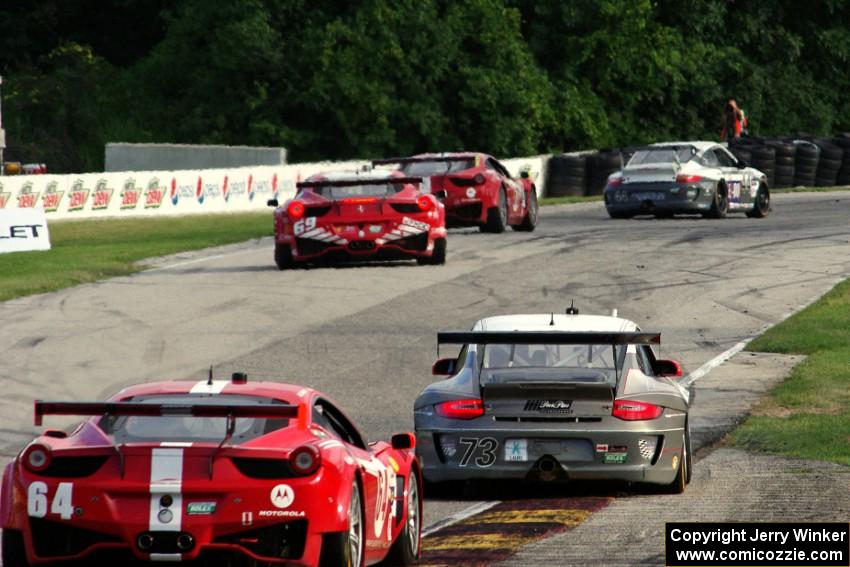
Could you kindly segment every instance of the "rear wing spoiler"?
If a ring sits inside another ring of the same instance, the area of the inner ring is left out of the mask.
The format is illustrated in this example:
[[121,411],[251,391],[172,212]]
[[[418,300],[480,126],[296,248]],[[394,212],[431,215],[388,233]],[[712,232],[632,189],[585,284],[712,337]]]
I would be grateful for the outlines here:
[[306,406],[286,404],[252,405],[200,404],[165,404],[130,402],[68,402],[36,400],[34,404],[34,425],[41,427],[44,415],[88,416],[139,416],[158,417],[181,416],[204,417],[225,417],[231,420],[240,417],[265,418],[269,419],[280,418],[298,418],[300,424],[306,421]]
[[405,157],[387,158],[372,160],[372,165],[381,165],[398,164],[424,162],[448,162],[474,158],[474,156],[456,156],[410,157]]
[[596,344],[603,345],[660,344],[661,333],[651,332],[577,332],[543,331],[442,331],[438,333],[438,344],[532,344],[536,345],[545,344],[580,345]]
[[383,178],[368,178],[340,180],[327,180],[305,181],[299,182],[295,185],[298,189],[307,188],[330,187],[343,187],[369,185],[404,184],[418,184],[422,182],[422,177],[387,177]]

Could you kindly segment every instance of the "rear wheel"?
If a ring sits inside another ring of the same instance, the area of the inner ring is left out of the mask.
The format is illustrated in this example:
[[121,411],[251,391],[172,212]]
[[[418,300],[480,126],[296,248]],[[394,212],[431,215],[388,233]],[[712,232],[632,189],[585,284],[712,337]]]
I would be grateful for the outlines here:
[[726,187],[718,184],[715,190],[714,198],[709,211],[705,216],[709,218],[721,219],[725,217],[728,211],[728,197]]
[[361,494],[359,484],[355,478],[352,486],[349,507],[349,528],[347,532],[337,532],[325,534],[323,538],[320,560],[320,567],[362,567],[364,563],[364,529]]
[[691,461],[689,448],[690,449],[689,431],[687,425],[683,434],[682,445],[682,453],[679,462],[675,478],[669,485],[664,486],[662,492],[672,494],[679,494],[683,493],[690,479],[690,474],[689,470]]
[[504,187],[501,187],[498,194],[498,199],[497,206],[489,209],[487,213],[487,221],[480,229],[482,232],[501,233],[505,230],[507,223],[508,216],[507,199]]
[[512,226],[515,231],[523,231],[530,232],[534,230],[537,225],[539,210],[535,186],[532,186],[528,194],[526,215],[521,224]]
[[5,529],[2,532],[2,564],[6,566],[27,567],[30,565],[27,560],[25,550],[23,536],[21,532],[17,530]]
[[275,243],[275,263],[280,270],[293,269],[299,266],[293,258],[290,245]]
[[747,216],[753,218],[763,218],[768,215],[770,208],[770,195],[769,190],[764,184],[760,185],[754,201],[754,208],[746,213]]
[[446,258],[447,242],[445,238],[437,238],[434,242],[434,246],[432,254],[430,257],[421,257],[417,258],[417,262],[421,265],[441,265],[445,264]]
[[420,556],[421,544],[421,503],[418,478],[415,472],[411,472],[408,483],[406,506],[406,522],[401,532],[391,548],[388,558],[391,565],[413,565]]

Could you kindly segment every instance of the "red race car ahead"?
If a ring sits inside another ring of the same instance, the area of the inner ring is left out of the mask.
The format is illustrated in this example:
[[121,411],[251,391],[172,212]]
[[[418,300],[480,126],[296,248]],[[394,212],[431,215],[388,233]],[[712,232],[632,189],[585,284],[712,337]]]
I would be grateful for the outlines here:
[[74,564],[107,566],[183,561],[202,566],[316,565],[364,566],[390,557],[397,563],[410,564],[419,556],[422,512],[420,466],[414,454],[414,437],[409,433],[396,434],[391,441],[367,445],[355,426],[332,401],[312,389],[272,382],[248,383],[244,374],[235,373],[232,381],[164,382],[131,386],[105,402],[35,402],[36,425],[47,415],[92,416],[70,434],[50,428],[28,445],[5,469],[0,500],[3,564],[7,567]]
[[297,184],[298,194],[281,207],[276,199],[269,200],[268,204],[275,207],[275,262],[280,269],[294,268],[309,262],[341,260],[391,260],[415,258],[420,264],[444,264],[446,253],[445,208],[435,195],[420,193],[416,186],[421,182],[421,178],[406,176],[398,172],[366,172],[362,174],[347,172],[315,175]]
[[444,201],[448,226],[479,226],[482,232],[502,233],[508,225],[516,231],[533,231],[538,221],[538,205],[535,187],[527,172],[523,171],[520,178],[513,178],[505,167],[493,157],[485,154],[464,152],[456,153],[422,154],[412,157],[375,160],[373,165],[399,164],[402,172],[407,175],[425,178],[423,192],[429,185],[432,192],[446,191],[447,195]]

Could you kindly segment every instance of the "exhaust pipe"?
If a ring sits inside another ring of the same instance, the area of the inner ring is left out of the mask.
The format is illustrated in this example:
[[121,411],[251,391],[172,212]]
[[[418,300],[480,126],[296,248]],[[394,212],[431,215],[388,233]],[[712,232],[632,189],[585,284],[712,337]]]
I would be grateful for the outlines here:
[[187,552],[194,547],[194,540],[193,536],[189,534],[183,533],[178,536],[176,540],[176,544],[178,549],[183,552]]
[[556,480],[560,466],[554,458],[550,457],[545,457],[540,460],[538,465],[539,477],[540,481],[548,482]]
[[143,533],[137,537],[136,543],[138,548],[142,551],[146,552],[153,548],[154,542],[154,538],[151,534],[147,533]]

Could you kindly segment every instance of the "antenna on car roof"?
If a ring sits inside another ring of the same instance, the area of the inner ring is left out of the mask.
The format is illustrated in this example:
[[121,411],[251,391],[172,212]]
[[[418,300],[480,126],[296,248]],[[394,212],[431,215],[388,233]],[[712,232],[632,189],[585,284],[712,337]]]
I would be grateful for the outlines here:
[[207,385],[213,386],[213,365],[211,364],[209,368],[208,378]]
[[550,321],[549,325],[552,326],[556,325],[555,324],[554,319],[554,312],[552,312],[551,315]]
[[571,300],[571,305],[567,308],[566,309],[565,313],[568,315],[577,315],[579,314],[579,310],[574,305],[574,300]]

